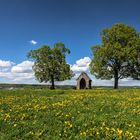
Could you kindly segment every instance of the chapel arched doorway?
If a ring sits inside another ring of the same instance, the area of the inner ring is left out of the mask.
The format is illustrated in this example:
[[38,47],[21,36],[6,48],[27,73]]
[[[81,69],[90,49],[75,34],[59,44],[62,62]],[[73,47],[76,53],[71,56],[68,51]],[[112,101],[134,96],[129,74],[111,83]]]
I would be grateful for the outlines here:
[[84,78],[83,77],[80,81],[80,89],[85,89],[86,87],[86,82]]

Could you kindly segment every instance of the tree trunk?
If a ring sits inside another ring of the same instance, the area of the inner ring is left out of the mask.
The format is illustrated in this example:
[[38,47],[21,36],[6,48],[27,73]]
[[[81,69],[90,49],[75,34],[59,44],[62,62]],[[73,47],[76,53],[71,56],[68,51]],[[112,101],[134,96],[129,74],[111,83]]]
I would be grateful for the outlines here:
[[51,77],[51,85],[52,83],[51,88],[52,90],[55,89],[54,80],[54,78],[52,74]]
[[117,68],[114,72],[114,89],[118,89],[118,80],[119,80],[118,76],[118,72]]

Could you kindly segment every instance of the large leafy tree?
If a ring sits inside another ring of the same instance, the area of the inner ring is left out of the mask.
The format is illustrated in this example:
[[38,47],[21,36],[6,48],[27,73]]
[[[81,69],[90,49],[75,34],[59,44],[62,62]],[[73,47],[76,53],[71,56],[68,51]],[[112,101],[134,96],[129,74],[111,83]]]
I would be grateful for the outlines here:
[[51,89],[54,89],[55,87],[54,82],[57,81],[62,81],[68,79],[69,79],[73,76],[73,72],[70,69],[70,65],[66,63],[66,54],[69,54],[70,52],[71,51],[67,48],[65,46],[63,43],[56,43],[53,48],[49,48],[51,47],[47,45],[45,45],[40,48],[35,50],[31,50],[28,54],[28,58],[32,58],[35,61],[33,66],[33,70],[35,73],[36,79],[40,82],[46,82],[50,81],[52,86],[51,85]]
[[95,75],[96,78],[106,79],[110,79],[114,78],[114,88],[118,88],[118,80],[121,79],[129,77],[139,80],[140,78],[140,36],[138,32],[132,27],[121,23],[117,23],[113,27],[104,29],[101,33],[102,42],[101,45],[97,45],[92,47],[93,56],[93,60],[91,61],[90,68],[91,73]]

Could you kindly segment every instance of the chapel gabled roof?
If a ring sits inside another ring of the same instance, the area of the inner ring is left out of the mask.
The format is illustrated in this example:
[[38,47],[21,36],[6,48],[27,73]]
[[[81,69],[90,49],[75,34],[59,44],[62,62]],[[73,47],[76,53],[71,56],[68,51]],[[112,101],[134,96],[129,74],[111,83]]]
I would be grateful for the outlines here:
[[85,75],[89,80],[91,80],[89,76],[88,76],[86,72],[81,72],[81,73],[77,79],[75,80],[77,80],[81,77],[83,76],[81,75]]

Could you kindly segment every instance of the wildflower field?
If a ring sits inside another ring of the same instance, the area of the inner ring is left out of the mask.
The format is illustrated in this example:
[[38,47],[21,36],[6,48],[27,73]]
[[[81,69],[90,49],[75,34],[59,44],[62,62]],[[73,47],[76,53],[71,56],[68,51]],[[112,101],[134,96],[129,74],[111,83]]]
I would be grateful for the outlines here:
[[110,89],[76,90],[53,90],[55,91],[47,90],[31,90],[1,90],[0,93],[0,140],[23,139],[31,139],[64,140],[73,139],[88,140],[92,139],[95,140],[109,140],[113,139],[120,140],[124,139],[125,140],[129,139],[140,140],[140,89],[124,89],[116,90]]

